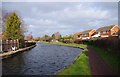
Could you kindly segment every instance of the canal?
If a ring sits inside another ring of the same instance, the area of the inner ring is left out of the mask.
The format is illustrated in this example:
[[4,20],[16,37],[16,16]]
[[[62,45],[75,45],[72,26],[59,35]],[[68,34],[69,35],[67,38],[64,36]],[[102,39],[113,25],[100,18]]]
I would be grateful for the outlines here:
[[77,57],[82,51],[82,49],[78,48],[69,47],[65,46],[61,46],[49,44],[45,44],[37,43],[37,46],[32,49],[28,51],[26,51],[22,53],[20,53],[12,57],[2,60],[2,74],[5,75],[53,75],[59,71],[59,70],[65,68],[63,67],[67,66],[73,62],[76,56]]

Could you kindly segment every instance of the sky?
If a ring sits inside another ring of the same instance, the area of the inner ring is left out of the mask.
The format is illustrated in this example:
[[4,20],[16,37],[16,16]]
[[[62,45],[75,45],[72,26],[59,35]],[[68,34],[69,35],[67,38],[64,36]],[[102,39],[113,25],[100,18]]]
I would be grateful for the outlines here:
[[24,21],[27,25],[28,31],[26,34],[33,33],[31,34],[35,37],[41,37],[45,35],[45,34],[50,35],[51,35],[56,32],[60,32],[60,34],[64,36],[67,35],[74,34],[74,33],[86,30],[92,29],[96,29],[103,26],[107,26],[115,24],[118,24],[118,3],[116,2],[3,2],[2,5],[2,9],[4,9],[11,12],[14,11],[16,11]]

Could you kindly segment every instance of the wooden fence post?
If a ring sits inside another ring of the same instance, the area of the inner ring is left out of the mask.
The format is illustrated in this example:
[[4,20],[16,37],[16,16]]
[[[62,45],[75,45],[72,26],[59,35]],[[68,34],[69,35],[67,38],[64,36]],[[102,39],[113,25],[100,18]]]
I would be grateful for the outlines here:
[[19,50],[19,40],[17,38],[17,47]]
[[5,51],[8,51],[9,47],[9,40],[6,40],[5,43],[6,46],[3,47],[7,47],[5,49]]

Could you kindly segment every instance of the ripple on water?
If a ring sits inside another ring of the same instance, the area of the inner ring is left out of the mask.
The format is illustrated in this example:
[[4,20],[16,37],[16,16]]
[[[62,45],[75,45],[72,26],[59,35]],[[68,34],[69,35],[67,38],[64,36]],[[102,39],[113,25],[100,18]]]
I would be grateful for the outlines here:
[[52,75],[61,69],[62,69],[67,66],[73,62],[76,56],[78,56],[78,55],[82,50],[83,49],[69,47],[63,46],[54,45],[44,44],[40,44],[38,43],[36,47],[31,50],[27,51],[23,53],[21,53],[11,58],[3,60],[2,62],[3,64],[2,69],[3,67],[3,73],[4,75],[9,74],[14,74],[18,73],[16,74],[29,75]]

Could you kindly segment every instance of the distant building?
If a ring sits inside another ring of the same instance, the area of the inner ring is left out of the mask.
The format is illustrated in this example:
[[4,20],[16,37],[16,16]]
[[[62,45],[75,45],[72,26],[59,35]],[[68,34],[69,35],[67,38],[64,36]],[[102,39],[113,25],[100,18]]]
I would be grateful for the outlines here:
[[54,33],[56,41],[57,40],[61,37],[61,36],[59,32],[55,32],[57,33]]
[[96,30],[93,29],[89,30],[83,31],[81,35],[80,36],[82,40],[86,40],[92,38],[93,35],[95,34]]
[[51,37],[47,35],[43,35],[45,36],[41,37],[41,41],[51,42],[49,41],[51,41]]
[[108,26],[102,27],[96,30],[96,34],[94,35],[100,35],[100,37],[105,37],[114,36],[118,36],[118,33],[119,29],[118,25],[112,25]]
[[81,39],[80,34],[81,36],[82,32],[78,32],[74,34],[73,35],[74,40],[80,40]]
[[28,40],[32,40],[33,38],[34,37],[30,34],[24,37],[26,38],[23,39]]
[[80,32],[75,33],[74,35],[74,39],[77,40],[86,40],[92,38],[93,35],[95,34],[96,30],[92,29],[91,30],[87,30]]
[[54,42],[58,42],[61,37],[61,34],[58,32],[54,33],[52,36],[52,40],[50,41]]

